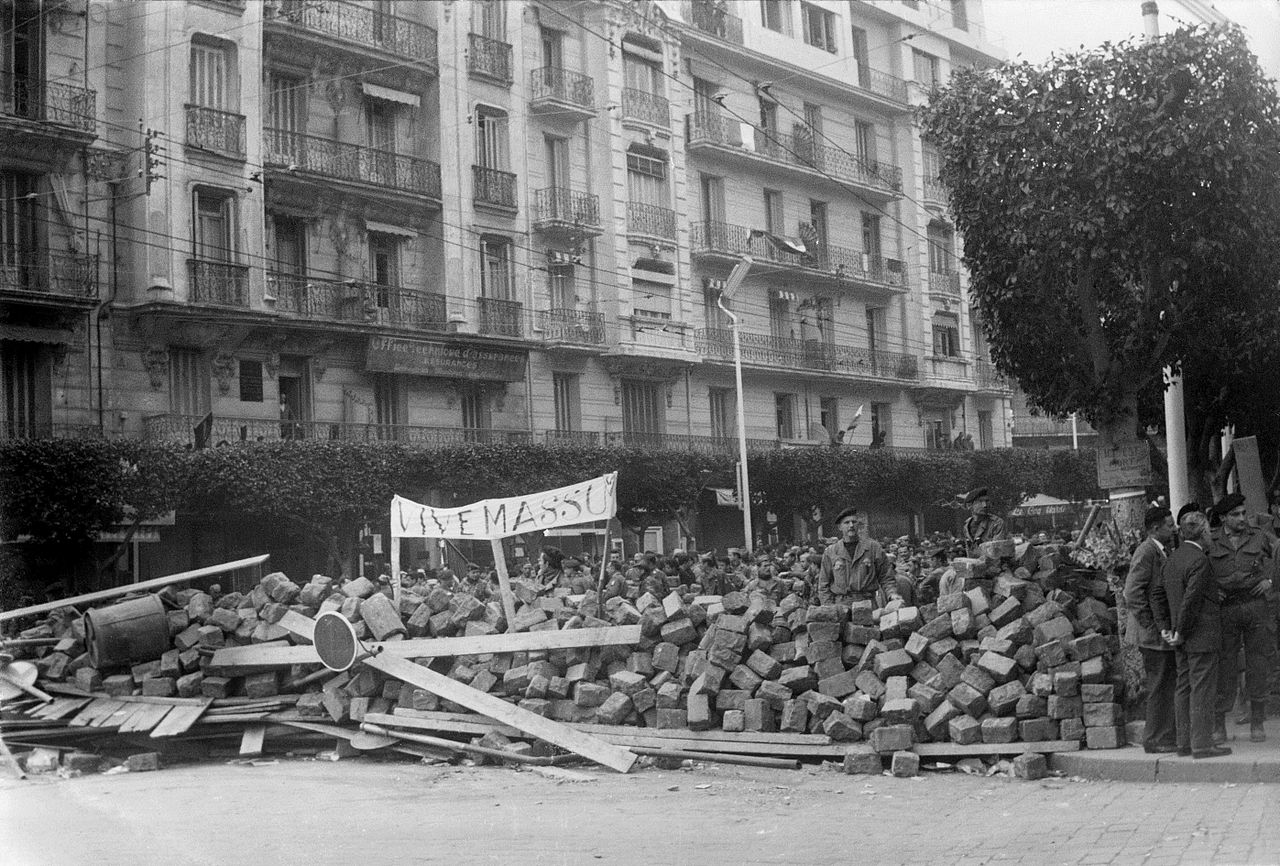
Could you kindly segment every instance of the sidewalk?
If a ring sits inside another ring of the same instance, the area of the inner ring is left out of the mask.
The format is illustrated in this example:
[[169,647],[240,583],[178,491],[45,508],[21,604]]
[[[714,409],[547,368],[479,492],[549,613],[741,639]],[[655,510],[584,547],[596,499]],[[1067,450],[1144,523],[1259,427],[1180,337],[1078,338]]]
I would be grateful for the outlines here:
[[1067,775],[1100,780],[1147,782],[1240,783],[1264,782],[1280,783],[1280,719],[1267,719],[1266,726],[1268,740],[1262,744],[1249,742],[1249,725],[1236,725],[1230,717],[1227,726],[1229,738],[1227,745],[1234,751],[1227,757],[1198,760],[1173,754],[1147,754],[1139,744],[1113,750],[1083,750],[1079,752],[1057,753],[1050,757],[1050,767]]

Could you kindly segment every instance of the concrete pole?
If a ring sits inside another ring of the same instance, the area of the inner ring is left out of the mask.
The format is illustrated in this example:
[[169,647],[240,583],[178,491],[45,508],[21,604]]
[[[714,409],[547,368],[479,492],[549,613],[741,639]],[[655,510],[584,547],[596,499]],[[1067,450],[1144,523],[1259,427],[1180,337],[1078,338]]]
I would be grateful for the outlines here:
[[1078,450],[1078,414],[1074,411],[1071,415],[1072,439],[1072,450]]
[[1149,39],[1159,37],[1159,31],[1158,4],[1153,0],[1147,0],[1141,4],[1141,8],[1144,25],[1144,36]]
[[[1234,437],[1234,425],[1227,425],[1222,428],[1221,435],[1221,458],[1225,459],[1227,455],[1231,450]],[[1234,467],[1227,477],[1225,491],[1229,493],[1235,492],[1237,488],[1237,475]]]

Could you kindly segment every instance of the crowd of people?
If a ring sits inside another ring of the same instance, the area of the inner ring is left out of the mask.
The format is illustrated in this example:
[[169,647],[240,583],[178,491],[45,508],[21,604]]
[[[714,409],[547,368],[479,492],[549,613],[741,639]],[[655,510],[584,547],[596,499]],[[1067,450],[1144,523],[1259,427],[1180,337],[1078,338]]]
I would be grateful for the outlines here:
[[1143,660],[1147,697],[1144,748],[1149,752],[1173,752],[1202,759],[1230,754],[1226,721],[1241,696],[1245,711],[1236,721],[1250,726],[1250,741],[1265,742],[1266,706],[1272,678],[1276,676],[1276,638],[1280,617],[1274,587],[1280,542],[1276,533],[1280,496],[1272,495],[1271,516],[1259,522],[1248,515],[1243,494],[1231,493],[1207,510],[1192,502],[1182,507],[1175,518],[1167,508],[1155,505],[1144,514],[1146,538],[1135,550],[1126,579],[1124,595]]

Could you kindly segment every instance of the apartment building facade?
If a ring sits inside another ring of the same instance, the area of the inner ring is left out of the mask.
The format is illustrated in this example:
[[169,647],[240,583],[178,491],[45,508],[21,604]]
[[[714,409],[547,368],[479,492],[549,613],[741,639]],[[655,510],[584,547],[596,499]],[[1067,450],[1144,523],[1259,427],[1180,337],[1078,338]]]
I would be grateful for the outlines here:
[[971,319],[943,197],[910,110],[953,64],[995,62],[1000,54],[981,34],[979,3],[880,3],[786,0],[738,2],[410,2],[387,0],[187,0],[167,3],[6,0],[5,100],[0,109],[0,183],[5,184],[0,292],[6,435],[48,435],[64,429],[200,445],[307,438],[393,439],[424,447],[469,441],[582,441],[734,452],[736,431],[730,320],[719,297],[731,268],[748,254],[755,260],[729,308],[740,318],[747,434],[751,449],[827,445],[842,431],[852,447],[943,448],[968,431],[979,448],[1009,444],[1008,390],[991,371]]

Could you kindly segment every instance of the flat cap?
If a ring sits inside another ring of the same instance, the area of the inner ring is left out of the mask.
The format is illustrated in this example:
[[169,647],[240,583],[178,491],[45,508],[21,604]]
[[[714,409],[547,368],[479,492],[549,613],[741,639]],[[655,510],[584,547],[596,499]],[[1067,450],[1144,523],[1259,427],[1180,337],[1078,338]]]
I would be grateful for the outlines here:
[[859,513],[856,507],[851,506],[844,509],[838,513],[835,519],[835,524],[838,526],[847,516],[855,516]]

